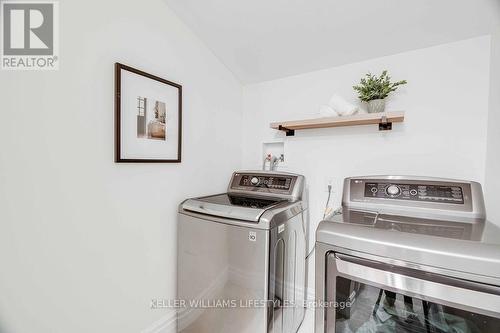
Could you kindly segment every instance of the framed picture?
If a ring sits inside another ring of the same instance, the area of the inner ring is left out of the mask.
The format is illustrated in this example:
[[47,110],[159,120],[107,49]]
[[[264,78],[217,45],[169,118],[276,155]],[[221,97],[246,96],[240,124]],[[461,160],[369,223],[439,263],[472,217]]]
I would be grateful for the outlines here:
[[182,86],[178,84],[116,62],[115,67],[115,162],[122,163],[181,163],[182,115]]

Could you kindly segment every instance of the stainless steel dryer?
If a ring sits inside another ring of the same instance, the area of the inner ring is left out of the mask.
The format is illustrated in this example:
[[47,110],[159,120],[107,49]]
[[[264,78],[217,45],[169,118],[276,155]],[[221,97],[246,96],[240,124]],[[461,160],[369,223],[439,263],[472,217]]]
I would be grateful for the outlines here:
[[178,310],[177,331],[184,333],[256,333],[260,332],[295,333],[303,320],[306,278],[305,264],[306,248],[306,218],[305,181],[304,176],[281,172],[243,171],[233,173],[226,193],[190,199],[183,202],[179,209],[178,240],[178,298],[186,304]]
[[500,328],[500,234],[498,226],[486,221],[481,185],[475,182],[419,177],[377,176],[345,179],[342,204],[342,212],[320,223],[316,236],[316,297],[321,306],[316,309],[315,333],[368,332],[430,332],[497,333]]

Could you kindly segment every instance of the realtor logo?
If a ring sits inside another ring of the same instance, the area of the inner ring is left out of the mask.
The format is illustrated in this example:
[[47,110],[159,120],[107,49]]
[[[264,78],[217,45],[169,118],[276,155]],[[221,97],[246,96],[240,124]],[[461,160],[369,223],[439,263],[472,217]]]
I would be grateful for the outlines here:
[[7,70],[58,70],[58,2],[51,1],[41,2],[1,1],[2,39],[1,68]]

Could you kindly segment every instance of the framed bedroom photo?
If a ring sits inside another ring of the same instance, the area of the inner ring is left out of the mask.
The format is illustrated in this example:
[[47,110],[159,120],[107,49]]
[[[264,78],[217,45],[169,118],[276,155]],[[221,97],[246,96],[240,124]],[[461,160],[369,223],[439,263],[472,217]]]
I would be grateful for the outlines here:
[[115,62],[115,162],[122,163],[181,163],[182,133],[182,89],[181,85],[125,65]]

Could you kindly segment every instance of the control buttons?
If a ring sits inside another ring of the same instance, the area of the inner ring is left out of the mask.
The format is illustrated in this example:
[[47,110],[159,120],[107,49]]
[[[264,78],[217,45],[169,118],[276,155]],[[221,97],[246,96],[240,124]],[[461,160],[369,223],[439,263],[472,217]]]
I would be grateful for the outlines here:
[[396,185],[391,185],[386,188],[386,193],[391,196],[396,196],[400,195],[401,191],[400,187],[399,187]]
[[452,187],[452,189],[451,196],[455,199],[460,199],[461,201],[462,197],[462,191],[460,187]]
[[250,182],[251,182],[252,185],[256,185],[259,184],[259,178],[256,177],[252,177]]
[[368,182],[364,184],[364,197],[367,198],[386,199],[393,200],[402,200],[418,202],[433,202],[441,204],[448,204],[452,203],[457,204],[464,204],[465,200],[470,200],[464,192],[464,189],[459,186],[450,186],[429,184],[425,185],[412,183],[412,184],[382,182]]

